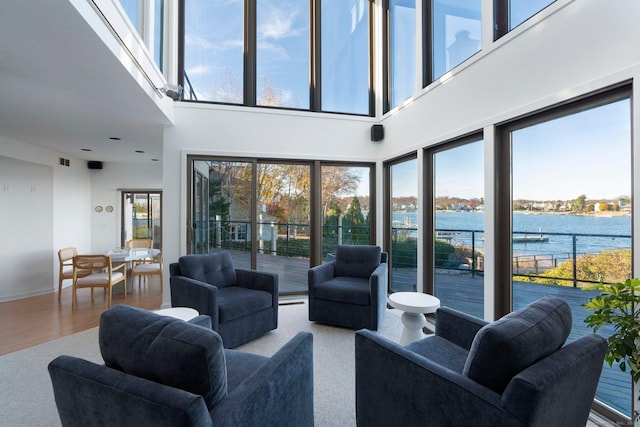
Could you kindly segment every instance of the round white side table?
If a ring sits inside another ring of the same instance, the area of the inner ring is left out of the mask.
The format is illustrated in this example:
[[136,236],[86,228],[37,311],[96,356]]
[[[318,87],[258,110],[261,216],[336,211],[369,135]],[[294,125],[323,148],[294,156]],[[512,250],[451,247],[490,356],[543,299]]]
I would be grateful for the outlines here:
[[199,312],[193,308],[185,307],[171,307],[173,308],[161,309],[154,311],[154,313],[165,316],[173,317],[181,320],[188,321],[198,316]]
[[418,292],[397,292],[388,296],[388,301],[391,306],[404,312],[400,318],[404,326],[400,341],[401,346],[418,340],[424,337],[422,329],[427,323],[424,314],[433,313],[440,307],[440,300],[432,295]]

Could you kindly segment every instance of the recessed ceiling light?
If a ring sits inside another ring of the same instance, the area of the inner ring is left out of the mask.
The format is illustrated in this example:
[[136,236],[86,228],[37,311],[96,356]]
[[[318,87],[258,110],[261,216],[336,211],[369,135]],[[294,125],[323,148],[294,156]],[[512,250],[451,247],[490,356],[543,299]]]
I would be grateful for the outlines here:
[[81,151],[89,152],[93,150],[92,149],[84,148],[82,148]]
[[110,140],[118,141],[122,139],[119,137],[109,137]]
[[156,158],[152,158],[151,161],[156,162],[158,162],[160,160]]
[[135,150],[136,153],[140,153],[141,154],[145,152],[146,151],[140,150]]

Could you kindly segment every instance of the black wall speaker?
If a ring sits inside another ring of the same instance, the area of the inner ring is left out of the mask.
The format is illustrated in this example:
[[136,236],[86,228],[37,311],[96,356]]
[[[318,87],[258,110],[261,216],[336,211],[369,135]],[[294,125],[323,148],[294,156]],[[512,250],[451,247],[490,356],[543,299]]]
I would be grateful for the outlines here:
[[373,124],[371,128],[371,140],[374,141],[381,141],[384,137],[384,128],[382,124]]
[[103,167],[103,165],[101,161],[88,161],[87,164],[89,169],[102,169]]

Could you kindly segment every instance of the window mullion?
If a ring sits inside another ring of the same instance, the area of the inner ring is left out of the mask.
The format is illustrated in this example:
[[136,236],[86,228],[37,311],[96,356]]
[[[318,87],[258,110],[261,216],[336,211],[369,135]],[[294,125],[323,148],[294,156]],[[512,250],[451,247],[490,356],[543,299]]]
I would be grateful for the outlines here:
[[244,83],[243,104],[249,106],[256,106],[257,100],[256,90],[257,68],[256,64],[257,50],[257,25],[256,0],[245,0],[245,23],[244,34],[245,38],[244,43]]

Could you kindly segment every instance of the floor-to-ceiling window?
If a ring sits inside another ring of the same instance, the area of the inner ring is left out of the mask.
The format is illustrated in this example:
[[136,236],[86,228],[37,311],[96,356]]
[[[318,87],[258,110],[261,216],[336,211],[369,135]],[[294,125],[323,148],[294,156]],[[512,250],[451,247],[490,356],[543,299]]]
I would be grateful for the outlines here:
[[336,246],[344,244],[371,244],[373,222],[371,216],[372,201],[371,192],[371,175],[372,171],[370,166],[363,166],[332,164],[325,164],[321,166],[322,184],[322,257],[323,261],[331,260],[334,255]]
[[[571,304],[573,315],[573,327],[569,341],[590,332],[583,321],[589,313],[581,306],[598,292],[588,288],[595,283],[623,281],[632,276],[631,251],[631,104],[629,88],[623,87],[506,125],[501,130],[501,162],[499,166],[504,172],[498,185],[504,192],[497,197],[501,200],[502,227],[499,233],[499,256],[508,253],[511,264],[502,264],[498,276],[510,286],[500,289],[514,311],[545,295],[559,295]],[[615,365],[603,370],[596,398],[605,404],[629,416],[631,412],[630,377]],[[611,332],[603,328],[598,332],[605,335]]]
[[372,229],[375,219],[372,184],[374,171],[374,165],[312,161],[274,161],[266,159],[225,159],[190,155],[189,214],[187,237],[188,253],[209,253],[223,250],[231,253],[235,266],[278,273],[280,294],[303,293],[307,291],[307,273],[309,268],[331,258],[337,244],[372,244]]
[[442,305],[455,308],[480,318],[484,317],[484,162],[482,134],[477,134],[425,151],[425,157],[430,179],[426,180],[426,185],[432,185],[431,196],[425,206],[425,216],[430,215],[432,221],[431,232],[425,232],[425,244],[432,247],[424,253],[431,254],[425,267],[426,274],[425,281],[433,283],[433,294],[440,299]]
[[415,153],[408,156],[390,162],[385,165],[385,185],[388,189],[389,198],[387,202],[388,232],[388,237],[385,239],[388,243],[390,271],[389,291],[416,291],[418,287],[417,267],[418,221],[418,161]]
[[301,293],[307,291],[307,273],[310,266],[310,234],[311,208],[310,204],[311,168],[309,164],[261,162],[257,164],[257,206],[256,261],[257,269],[277,273],[282,287],[280,293]]

